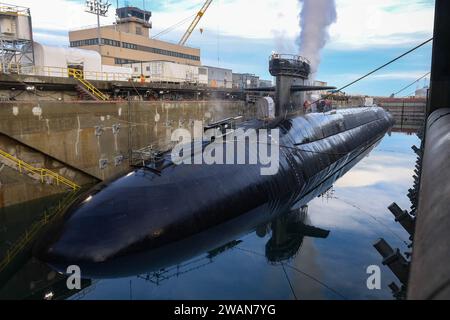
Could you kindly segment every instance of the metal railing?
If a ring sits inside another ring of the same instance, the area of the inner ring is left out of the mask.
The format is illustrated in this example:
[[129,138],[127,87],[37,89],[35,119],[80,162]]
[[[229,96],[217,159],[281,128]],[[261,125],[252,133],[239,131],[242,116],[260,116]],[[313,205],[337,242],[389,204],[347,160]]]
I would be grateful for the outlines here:
[[[0,73],[9,74],[14,74],[32,76],[45,76],[50,77],[69,78],[69,68],[60,67],[44,66],[23,65],[17,64],[0,64]],[[84,79],[88,80],[99,81],[128,81],[131,77],[131,73],[116,73],[112,72],[90,71],[83,70],[82,72]]]
[[74,78],[90,93],[100,101],[104,101],[108,100],[108,97],[104,94],[92,84],[88,81],[84,79],[84,75],[83,71],[76,69],[69,68],[68,71],[69,76]]
[[43,168],[37,168],[27,163],[0,149],[0,157],[8,160],[17,166],[17,170],[21,173],[27,173],[31,174],[38,175],[41,183],[46,183],[46,178],[50,178],[54,183],[59,186],[61,184],[66,186],[72,189],[72,190],[76,190],[80,189],[80,186],[66,178],[50,170]]
[[10,4],[2,3],[0,3],[0,13],[11,15],[22,16],[28,16],[30,15],[29,8],[24,7]]
[[[184,85],[188,84],[202,87],[209,87],[219,89],[233,89],[233,83],[232,81],[209,79],[207,77],[197,76],[176,77],[157,75],[142,75],[134,71],[129,73],[106,72],[98,71],[92,71],[73,69],[82,77],[84,81],[115,81],[141,83],[180,84]],[[71,68],[44,66],[13,64],[0,63],[0,74],[11,74],[31,76],[39,76],[59,78],[69,78],[71,73]]]
[[54,219],[62,214],[68,206],[72,205],[76,200],[80,192],[73,191],[67,196],[58,203],[58,205],[53,208],[48,212],[46,211],[41,219],[33,224],[30,228],[26,230],[22,237],[16,242],[8,249],[4,258],[0,262],[0,272],[3,272],[8,265],[25,249],[42,229],[44,227]]

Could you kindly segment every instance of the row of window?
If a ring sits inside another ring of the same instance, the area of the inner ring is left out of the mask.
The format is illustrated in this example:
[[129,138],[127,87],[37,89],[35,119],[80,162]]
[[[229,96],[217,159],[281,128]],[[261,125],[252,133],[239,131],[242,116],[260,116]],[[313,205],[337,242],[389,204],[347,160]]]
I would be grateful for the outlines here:
[[139,62],[139,61],[127,59],[115,58],[115,64],[120,65],[127,64],[131,64]]
[[[182,53],[156,48],[139,45],[134,44],[125,42],[122,42],[114,40],[102,38],[101,41],[103,45],[118,47],[122,47],[128,49],[147,52],[162,55],[191,60],[200,61],[200,57]],[[98,39],[85,39],[87,40],[71,41],[70,44],[71,47],[78,47],[98,45]]]

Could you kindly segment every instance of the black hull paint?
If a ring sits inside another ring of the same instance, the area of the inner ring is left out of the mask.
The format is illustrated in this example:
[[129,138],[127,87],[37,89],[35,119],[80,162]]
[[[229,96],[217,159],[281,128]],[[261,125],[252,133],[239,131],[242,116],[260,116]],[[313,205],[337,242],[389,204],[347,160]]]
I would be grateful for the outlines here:
[[280,170],[276,176],[260,176],[260,166],[226,165],[190,165],[168,166],[159,174],[143,169],[136,170],[123,177],[100,186],[93,190],[79,202],[68,209],[62,220],[57,223],[38,246],[37,253],[40,258],[63,272],[68,265],[79,265],[83,271],[83,276],[97,278],[130,276],[160,269],[180,262],[217,247],[253,230],[259,225],[270,221],[292,208],[300,207],[325,191],[372,150],[393,124],[392,117],[379,108],[345,110],[332,113],[292,117],[269,126],[281,130]]

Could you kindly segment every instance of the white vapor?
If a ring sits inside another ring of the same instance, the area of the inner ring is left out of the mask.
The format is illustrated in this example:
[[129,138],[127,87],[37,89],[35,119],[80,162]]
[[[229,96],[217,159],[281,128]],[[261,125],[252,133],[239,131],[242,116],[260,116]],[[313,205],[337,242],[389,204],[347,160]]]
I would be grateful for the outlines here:
[[298,43],[300,50],[300,55],[310,59],[311,64],[313,78],[318,70],[321,59],[321,52],[329,38],[329,27],[337,21],[337,14],[335,0],[298,0],[302,6],[300,17],[300,23],[301,31]]

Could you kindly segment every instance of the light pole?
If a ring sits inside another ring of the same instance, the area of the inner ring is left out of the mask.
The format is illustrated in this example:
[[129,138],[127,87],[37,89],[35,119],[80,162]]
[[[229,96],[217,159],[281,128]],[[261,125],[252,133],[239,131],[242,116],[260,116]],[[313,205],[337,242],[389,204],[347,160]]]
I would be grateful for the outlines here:
[[102,43],[101,38],[101,32],[100,17],[107,17],[107,14],[111,5],[108,0],[87,0],[86,3],[86,12],[97,15],[97,34],[98,40],[99,52],[101,55],[101,47]]

